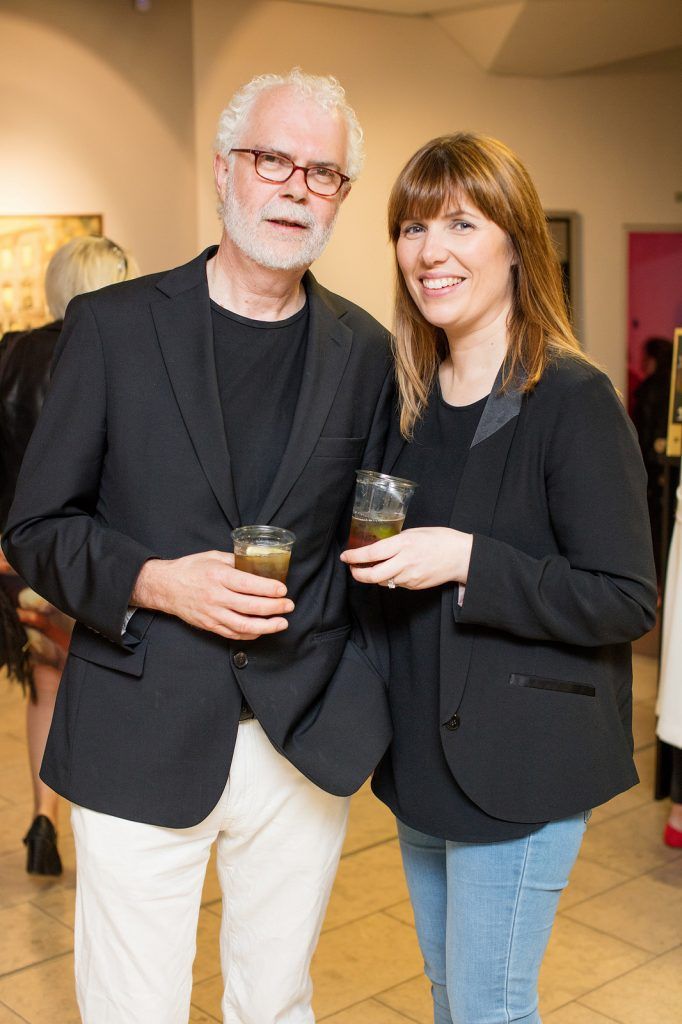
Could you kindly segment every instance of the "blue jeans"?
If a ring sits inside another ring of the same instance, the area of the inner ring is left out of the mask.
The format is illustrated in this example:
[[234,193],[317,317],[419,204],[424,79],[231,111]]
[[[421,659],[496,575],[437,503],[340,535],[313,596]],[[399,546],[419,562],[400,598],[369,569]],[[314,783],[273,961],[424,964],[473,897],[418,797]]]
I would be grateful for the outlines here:
[[400,844],[425,970],[432,984],[435,1024],[542,1024],[538,1011],[537,978],[551,931],[559,899],[578,854],[589,812],[548,824],[527,837],[498,843],[479,844],[452,842],[429,836],[398,822]]

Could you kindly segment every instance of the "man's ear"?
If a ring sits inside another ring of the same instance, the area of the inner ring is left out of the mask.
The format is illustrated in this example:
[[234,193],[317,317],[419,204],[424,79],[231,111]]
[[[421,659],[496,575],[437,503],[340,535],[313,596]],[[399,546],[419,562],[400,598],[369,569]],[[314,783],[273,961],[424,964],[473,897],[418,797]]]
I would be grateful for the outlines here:
[[228,161],[217,152],[214,157],[213,164],[214,177],[217,190],[222,195],[222,189],[224,185],[226,176],[229,172]]
[[350,182],[346,182],[341,190],[340,203],[343,203],[351,191],[352,185]]

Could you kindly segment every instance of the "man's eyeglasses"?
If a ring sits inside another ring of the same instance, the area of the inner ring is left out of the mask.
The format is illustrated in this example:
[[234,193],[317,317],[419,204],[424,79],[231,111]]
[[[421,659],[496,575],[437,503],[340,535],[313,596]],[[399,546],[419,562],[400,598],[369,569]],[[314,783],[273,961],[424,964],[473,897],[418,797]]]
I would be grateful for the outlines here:
[[254,156],[256,174],[266,181],[282,183],[290,179],[297,170],[301,170],[304,175],[306,185],[309,191],[318,196],[329,197],[336,195],[344,183],[350,181],[350,177],[327,166],[317,165],[306,167],[295,165],[292,160],[274,153],[252,149],[232,148],[229,153],[246,153]]

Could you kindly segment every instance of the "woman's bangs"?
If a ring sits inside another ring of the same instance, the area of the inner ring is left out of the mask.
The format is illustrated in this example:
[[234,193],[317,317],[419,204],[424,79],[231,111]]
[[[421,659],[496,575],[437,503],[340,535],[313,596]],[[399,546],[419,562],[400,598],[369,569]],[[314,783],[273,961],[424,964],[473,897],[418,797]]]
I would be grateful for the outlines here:
[[468,192],[464,182],[460,181],[449,155],[432,152],[424,155],[413,167],[408,167],[396,183],[389,205],[389,227],[392,240],[396,241],[399,236],[401,224],[408,220],[423,220],[435,218],[450,204],[453,199]]

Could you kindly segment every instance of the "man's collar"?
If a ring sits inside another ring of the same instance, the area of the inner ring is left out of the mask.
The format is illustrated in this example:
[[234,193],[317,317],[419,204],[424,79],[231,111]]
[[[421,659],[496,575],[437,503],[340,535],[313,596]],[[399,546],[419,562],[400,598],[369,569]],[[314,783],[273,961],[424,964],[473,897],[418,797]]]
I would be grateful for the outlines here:
[[[208,285],[206,273],[206,263],[217,253],[218,245],[211,245],[191,261],[164,274],[157,282],[158,289],[171,298],[186,291],[199,287],[205,289],[208,301]],[[330,314],[337,318],[341,317],[348,307],[340,297],[330,292],[319,284],[309,269],[303,276],[303,284],[310,303],[320,302],[325,306]]]

